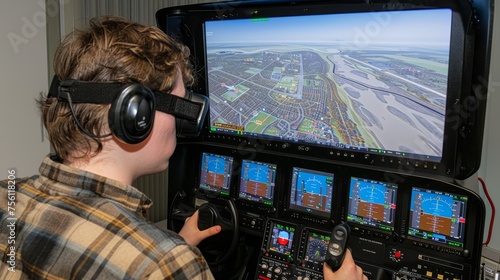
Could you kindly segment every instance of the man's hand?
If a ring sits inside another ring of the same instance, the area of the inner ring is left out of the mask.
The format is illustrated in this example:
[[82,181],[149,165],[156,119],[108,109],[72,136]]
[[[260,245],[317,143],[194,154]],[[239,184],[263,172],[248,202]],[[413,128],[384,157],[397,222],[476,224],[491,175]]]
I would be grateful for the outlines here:
[[356,265],[354,261],[350,250],[349,249],[345,252],[345,256],[341,267],[334,273],[329,266],[325,263],[323,268],[324,272],[324,279],[327,280],[368,280],[367,276],[363,274],[363,270],[358,266]]
[[180,236],[184,238],[187,243],[192,246],[196,246],[203,240],[208,237],[218,234],[221,230],[221,226],[217,225],[204,230],[200,231],[198,227],[198,219],[199,211],[197,210],[192,216],[187,218],[184,225],[179,233]]

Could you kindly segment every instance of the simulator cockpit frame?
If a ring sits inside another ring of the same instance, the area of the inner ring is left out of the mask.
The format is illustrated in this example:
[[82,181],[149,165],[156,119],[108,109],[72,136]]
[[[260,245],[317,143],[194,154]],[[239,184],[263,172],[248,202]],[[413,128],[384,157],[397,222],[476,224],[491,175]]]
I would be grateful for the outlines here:
[[172,230],[179,230],[185,218],[196,209],[208,209],[200,218],[205,227],[217,222],[223,226],[223,232],[201,243],[200,247],[217,279],[323,279],[322,269],[331,231],[338,223],[347,223],[351,229],[348,245],[356,262],[370,279],[478,279],[486,207],[479,195],[464,182],[474,176],[480,164],[488,84],[492,13],[491,1],[444,0],[428,1],[272,1],[250,0],[179,6],[161,9],[156,13],[157,24],[163,31],[189,47],[197,80],[193,90],[208,97],[209,107],[200,136],[193,138],[180,138],[169,168],[169,223]]

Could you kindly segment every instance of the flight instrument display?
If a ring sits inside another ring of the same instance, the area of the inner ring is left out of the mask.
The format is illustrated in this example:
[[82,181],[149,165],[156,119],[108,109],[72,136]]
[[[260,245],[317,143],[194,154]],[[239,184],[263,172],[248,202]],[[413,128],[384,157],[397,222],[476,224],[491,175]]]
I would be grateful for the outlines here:
[[266,205],[273,206],[273,202],[277,165],[248,160],[242,160],[241,174],[240,179],[239,198],[261,203]]
[[225,196],[230,196],[230,180],[232,172],[233,159],[232,157],[208,153],[202,153],[202,159],[200,169],[200,181],[199,188],[204,190]]
[[421,188],[413,187],[412,192],[410,215],[410,222],[408,235],[431,241],[456,247],[463,247],[466,222],[465,216],[466,214],[467,196],[458,195]]
[[318,233],[311,231],[307,232],[307,243],[305,256],[303,261],[309,262],[315,264],[322,264],[325,260],[327,254],[328,246],[330,240],[330,236],[326,234]]
[[271,235],[269,242],[268,249],[271,252],[278,253],[286,256],[291,258],[293,257],[292,253],[294,240],[295,231],[295,227],[282,224],[278,223],[273,223]]
[[290,209],[297,210],[303,212],[317,215],[328,218],[330,214],[332,206],[332,200],[334,179],[334,175],[330,173],[295,167],[294,166],[292,174],[292,182],[290,194]]
[[350,183],[348,212],[347,217],[347,221],[393,232],[394,228],[397,200],[397,186],[398,185],[369,179],[355,177],[351,177]]

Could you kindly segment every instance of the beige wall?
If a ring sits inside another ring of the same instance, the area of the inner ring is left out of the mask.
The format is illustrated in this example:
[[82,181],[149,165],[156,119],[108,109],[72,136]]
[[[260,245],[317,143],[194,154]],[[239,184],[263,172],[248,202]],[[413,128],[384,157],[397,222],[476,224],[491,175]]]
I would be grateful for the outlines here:
[[[492,48],[490,79],[487,100],[487,107],[483,149],[481,166],[478,175],[485,180],[491,197],[496,204],[498,210],[500,207],[500,113],[500,7],[497,6],[494,15],[494,22]],[[489,247],[499,251],[498,259],[500,260],[500,215],[498,212],[495,217],[495,221],[493,233]],[[487,200],[481,190],[480,192],[485,202],[487,211],[487,216],[485,228],[485,241],[488,228],[490,223],[491,209]]]
[[46,6],[44,0],[23,1],[13,0],[2,0],[0,11],[0,82],[2,86],[0,94],[0,178],[6,178],[8,170],[15,169],[17,177],[24,176],[29,176],[36,173],[42,159],[50,150],[48,140],[43,136],[41,122],[35,104],[35,99],[41,91],[46,92],[48,88],[46,16],[45,12]]

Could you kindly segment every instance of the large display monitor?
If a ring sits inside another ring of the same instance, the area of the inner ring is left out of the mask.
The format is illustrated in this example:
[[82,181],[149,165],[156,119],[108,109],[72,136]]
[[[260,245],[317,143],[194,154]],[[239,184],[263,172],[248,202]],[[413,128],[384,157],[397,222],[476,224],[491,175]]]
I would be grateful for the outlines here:
[[443,155],[446,101],[448,91],[452,14],[451,8],[437,9],[310,15],[205,21],[206,64],[208,76],[208,94],[210,98],[210,130],[214,132],[331,147],[374,153],[382,153],[439,162]]
[[469,21],[473,16],[473,9],[467,1],[446,0],[440,1],[399,1],[395,3],[375,3],[363,1],[339,4],[328,1],[293,1],[293,5],[285,1],[241,1],[188,6],[161,10],[157,13],[158,25],[170,35],[182,41],[191,49],[199,81],[195,88],[210,97],[210,110],[204,130],[200,137],[203,142],[242,148],[256,146],[266,150],[386,168],[400,172],[433,174],[451,178],[465,178],[477,170],[480,162],[480,153],[463,147],[481,147],[485,104],[485,96],[478,96],[487,82],[475,65],[473,58],[474,32]]

